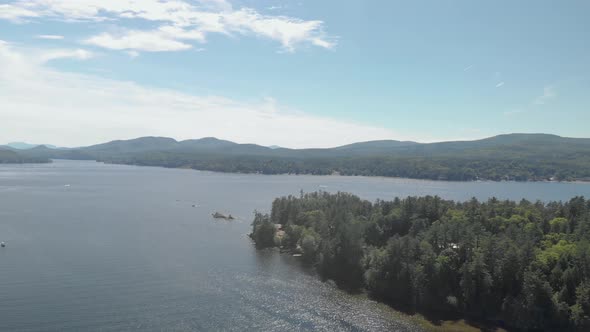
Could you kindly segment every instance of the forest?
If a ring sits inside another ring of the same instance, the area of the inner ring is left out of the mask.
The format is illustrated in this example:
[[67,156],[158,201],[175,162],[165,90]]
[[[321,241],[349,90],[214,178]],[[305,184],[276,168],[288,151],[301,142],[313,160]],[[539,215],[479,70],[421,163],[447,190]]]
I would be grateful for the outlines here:
[[505,180],[516,181],[541,181],[550,180],[565,181],[590,179],[590,163],[585,160],[541,160],[518,158],[488,158],[453,156],[445,157],[392,157],[384,156],[370,157],[360,156],[346,157],[304,158],[234,155],[228,156],[209,154],[196,154],[165,152],[150,152],[132,155],[106,156],[98,159],[103,162],[149,166],[178,167],[224,172],[275,174],[299,174],[328,175],[332,174],[370,176],[398,177],[420,179],[462,181],[486,180],[501,181]]
[[555,181],[590,180],[590,138],[570,138],[544,134],[507,134],[479,140],[430,143],[421,143],[389,140],[362,142],[332,148],[306,149],[271,148],[253,144],[241,144],[209,137],[199,139],[179,141],[164,137],[144,137],[128,140],[121,140],[85,147],[69,149],[53,149],[42,146],[17,152],[24,157],[42,159],[61,159],[94,160],[110,163],[192,169],[224,172],[274,174],[351,175],[397,177],[437,180],[470,181],[479,180],[506,181]]
[[30,163],[48,163],[51,161],[47,158],[36,156],[29,156],[20,154],[14,151],[4,149],[0,148],[0,164],[11,163],[9,164]]
[[314,266],[322,278],[333,280],[343,289],[367,291],[374,298],[405,310],[451,316],[460,316],[522,330],[571,330],[588,331],[590,326],[590,201],[578,196],[567,202],[540,202],[499,200],[494,198],[481,202],[475,199],[464,202],[451,201],[432,196],[399,198],[389,201],[370,202],[348,193],[317,192],[278,198],[273,202],[270,215],[255,212],[251,236],[258,248],[279,247],[289,252],[301,254],[303,262]]

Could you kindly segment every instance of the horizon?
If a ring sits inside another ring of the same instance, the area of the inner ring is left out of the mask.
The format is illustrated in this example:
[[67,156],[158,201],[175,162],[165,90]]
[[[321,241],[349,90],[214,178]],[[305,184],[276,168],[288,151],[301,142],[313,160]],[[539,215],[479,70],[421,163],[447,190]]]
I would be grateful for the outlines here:
[[[530,133],[516,132],[514,133],[505,133],[473,139],[458,140],[438,141],[424,142],[404,140],[388,139],[361,141],[357,141],[340,145],[320,147],[301,147],[295,148],[273,144],[269,145],[264,145],[252,142],[240,142],[218,137],[211,136],[183,139],[178,139],[173,137],[161,136],[154,136],[152,135],[137,137],[122,139],[117,139],[86,145],[57,145],[50,143],[32,143],[25,141],[14,140],[6,143],[0,143],[0,146],[7,146],[24,144],[32,146],[31,148],[42,146],[52,149],[59,149],[63,148],[70,149],[83,148],[91,146],[120,141],[127,141],[145,138],[151,138],[172,139],[177,142],[192,140],[214,139],[222,141],[226,141],[242,145],[247,145],[252,144],[273,149],[280,148],[296,150],[313,149],[327,149],[336,148],[352,144],[376,142],[381,141],[404,142],[408,142],[420,144],[430,144],[456,142],[465,142],[485,140],[501,136],[518,135],[539,135],[554,136],[562,138],[575,139],[590,139],[590,137],[578,137],[564,136],[548,133]],[[18,150],[25,150],[29,148],[22,149],[13,147]]]
[[585,137],[589,121],[590,49],[583,41],[590,25],[586,17],[590,4],[581,2],[563,3],[556,9],[551,2],[525,1],[515,3],[507,1],[474,4],[469,1],[424,3],[378,1],[369,3],[316,2],[307,0],[294,3],[271,0],[208,0],[146,1],[88,0],[77,2],[62,0],[9,0],[0,4],[0,116],[0,141],[46,142],[65,147],[74,142],[83,146],[119,139],[152,135],[185,139],[201,136],[223,137],[231,141],[296,148],[337,146],[363,141],[390,139],[405,141],[432,142],[482,139],[501,133],[526,132],[547,132],[566,137]]

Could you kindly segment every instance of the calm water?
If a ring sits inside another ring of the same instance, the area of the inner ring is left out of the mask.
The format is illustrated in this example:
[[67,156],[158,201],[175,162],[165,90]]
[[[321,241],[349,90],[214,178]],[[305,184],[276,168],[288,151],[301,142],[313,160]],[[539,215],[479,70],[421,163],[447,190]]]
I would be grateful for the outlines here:
[[[329,191],[348,191],[369,199],[389,199],[396,196],[436,194],[445,198],[464,200],[474,196],[483,199],[493,196],[514,199],[566,200],[576,195],[590,196],[590,184],[530,183],[460,183],[357,177],[275,176],[223,174],[185,170],[109,165],[92,162],[57,161],[48,165],[0,165],[0,239],[8,244],[0,250],[0,331],[68,331],[91,330],[103,331],[266,330],[419,330],[382,305],[341,292],[329,283],[322,283],[313,273],[301,267],[296,258],[270,251],[256,251],[245,235],[249,230],[249,220],[254,209],[268,211],[272,200],[277,196],[321,189]],[[232,222],[215,221],[209,215],[216,210],[228,212],[243,219]]]

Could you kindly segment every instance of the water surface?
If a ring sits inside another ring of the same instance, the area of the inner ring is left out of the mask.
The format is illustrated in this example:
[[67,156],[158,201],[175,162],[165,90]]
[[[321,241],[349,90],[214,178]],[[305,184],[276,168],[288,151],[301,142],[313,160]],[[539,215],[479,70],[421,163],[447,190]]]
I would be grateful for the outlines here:
[[[352,331],[419,330],[384,306],[369,300],[340,291],[330,283],[322,283],[313,272],[303,268],[295,258],[272,251],[256,251],[246,236],[253,210],[269,211],[271,200],[278,196],[318,190],[351,192],[367,199],[390,199],[396,196],[432,194],[450,199],[489,198],[544,200],[566,200],[577,195],[590,196],[590,185],[581,183],[548,183],[440,182],[400,179],[356,177],[223,174],[199,171],[101,164],[93,162],[57,161],[52,164],[32,165],[0,165],[0,240],[8,244],[0,250],[0,331],[68,331],[91,330],[99,331],[272,330],[348,330]],[[240,220],[229,222],[212,220],[210,214],[218,210],[238,216]]]

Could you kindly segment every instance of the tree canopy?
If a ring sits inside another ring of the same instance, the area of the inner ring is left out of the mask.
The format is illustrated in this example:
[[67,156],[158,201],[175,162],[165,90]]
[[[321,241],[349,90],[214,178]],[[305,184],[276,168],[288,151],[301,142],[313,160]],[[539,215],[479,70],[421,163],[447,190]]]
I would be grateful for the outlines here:
[[[526,330],[539,329],[590,329],[590,202],[579,196],[565,203],[557,202],[502,201],[493,198],[483,203],[475,199],[465,202],[456,202],[430,196],[369,202],[347,193],[316,192],[307,194],[277,198],[269,215],[257,214],[253,226],[253,239],[265,246],[278,246],[302,253],[304,261],[316,266],[321,275],[348,289],[365,289],[375,297],[399,307],[421,311],[434,311],[444,314],[459,314],[473,318],[502,322],[507,326]],[[274,224],[281,224],[285,234],[278,238]]]

